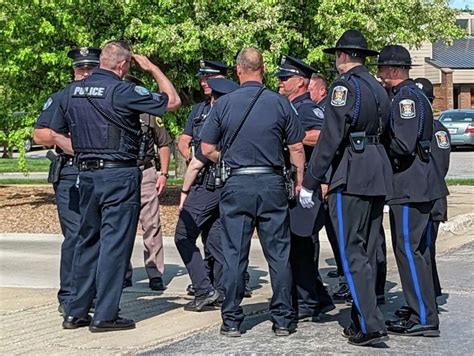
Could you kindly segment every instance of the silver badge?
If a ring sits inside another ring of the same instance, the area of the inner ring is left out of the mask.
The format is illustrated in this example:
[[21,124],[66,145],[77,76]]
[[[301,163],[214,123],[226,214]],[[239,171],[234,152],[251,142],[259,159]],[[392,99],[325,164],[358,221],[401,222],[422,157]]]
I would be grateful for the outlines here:
[[80,51],[81,56],[85,56],[84,57],[89,55],[89,49],[86,47],[82,47],[81,46]]
[[444,149],[449,149],[450,147],[449,137],[445,131],[437,131],[435,134],[436,141],[439,148]]
[[317,117],[323,119],[324,119],[324,113],[320,108],[316,108],[314,109],[313,110],[313,111],[316,116]]
[[150,92],[145,88],[141,86],[136,86],[134,89],[136,93],[137,93],[142,96],[145,96],[150,94]]
[[331,97],[331,104],[334,106],[343,106],[346,104],[347,98],[347,94],[348,90],[346,87],[342,86],[336,86],[333,90]]
[[200,68],[205,68],[206,64],[205,66],[205,61],[204,60],[200,60]]
[[415,103],[413,100],[409,99],[404,99],[399,102],[400,113],[400,117],[403,119],[411,119],[416,117]]
[[50,96],[44,104],[43,107],[42,111],[43,109],[43,111],[49,108],[53,102],[53,100]]

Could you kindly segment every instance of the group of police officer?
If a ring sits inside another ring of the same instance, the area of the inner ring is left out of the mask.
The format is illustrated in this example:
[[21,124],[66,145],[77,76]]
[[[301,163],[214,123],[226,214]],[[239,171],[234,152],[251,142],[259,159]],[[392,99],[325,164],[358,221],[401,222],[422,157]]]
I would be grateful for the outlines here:
[[[318,272],[319,248],[318,232],[325,224],[338,261],[338,276],[344,276],[352,303],[351,323],[342,333],[353,345],[371,345],[386,341],[389,333],[403,335],[439,336],[436,296],[440,293],[439,281],[434,271],[434,242],[439,221],[446,220],[446,197],[448,193],[444,180],[449,162],[449,133],[432,120],[432,87],[425,79],[416,83],[409,79],[410,55],[403,46],[387,45],[380,53],[369,49],[363,33],[349,29],[326,53],[335,55],[337,78],[327,91],[324,79],[311,67],[297,58],[283,55],[278,74],[279,94],[263,86],[264,64],[262,54],[255,48],[242,49],[236,59],[236,74],[240,85],[225,78],[228,67],[219,62],[202,60],[198,74],[207,100],[194,107],[178,145],[179,151],[189,162],[182,186],[175,243],[193,282],[187,289],[195,298],[184,309],[199,312],[209,305],[220,305],[223,319],[220,334],[231,337],[240,337],[244,315],[240,304],[244,296],[250,296],[248,268],[251,238],[256,228],[269,269],[273,293],[269,306],[275,336],[287,336],[294,331],[298,322],[319,320],[319,315],[335,308]],[[101,51],[98,66],[51,96],[45,104],[37,126],[47,144],[55,144],[63,150],[60,175],[55,184],[59,213],[65,238],[62,251],[60,305],[64,310],[63,328],[70,329],[87,326],[94,332],[135,328],[135,322],[118,317],[119,305],[140,212],[146,198],[140,196],[140,183],[151,166],[151,186],[156,179],[157,169],[150,162],[136,166],[150,144],[147,140],[150,121],[141,130],[139,113],[158,116],[181,105],[177,91],[160,69],[143,56],[133,54],[129,45],[121,41],[111,41]],[[385,322],[377,303],[377,292],[384,289],[385,237],[382,226],[383,206],[389,202],[392,241],[407,305],[396,312],[398,319]],[[124,81],[132,59],[155,79],[161,92],[153,94],[141,85]],[[93,49],[76,49],[75,67],[84,69],[95,51],[95,66],[98,52]],[[378,82],[365,65],[366,56],[378,56]],[[149,274],[151,289],[164,289],[160,271]],[[204,241],[204,259],[195,243],[200,234]],[[167,179],[167,161],[165,157],[163,176]],[[93,319],[88,315],[91,307],[95,309]],[[156,188],[165,187],[157,179]]]

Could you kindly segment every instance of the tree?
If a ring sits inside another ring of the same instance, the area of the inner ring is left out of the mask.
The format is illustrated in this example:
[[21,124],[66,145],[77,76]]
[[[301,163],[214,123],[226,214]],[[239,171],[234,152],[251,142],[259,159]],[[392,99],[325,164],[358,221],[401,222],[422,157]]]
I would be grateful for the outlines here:
[[[164,121],[174,136],[179,134],[188,113],[190,104],[200,99],[200,91],[195,75],[199,58],[220,59],[232,66],[239,49],[249,46],[256,46],[262,50],[267,67],[266,83],[274,88],[277,80],[272,76],[281,54],[289,53],[307,60],[326,73],[333,60],[321,52],[323,48],[334,45],[337,39],[347,28],[358,28],[366,35],[371,46],[377,49],[388,43],[405,43],[415,46],[426,40],[434,41],[440,37],[448,41],[463,35],[455,25],[455,11],[448,8],[448,0],[196,0],[179,1],[167,0],[104,0],[96,2],[87,0],[10,0],[0,11],[0,41],[2,48],[0,62],[0,94],[6,101],[0,105],[0,139],[16,145],[27,133],[25,120],[15,121],[12,112],[26,112],[31,117],[36,117],[49,94],[59,89],[71,79],[70,62],[65,55],[71,46],[101,46],[110,39],[126,39],[132,43],[136,52],[150,56],[165,72],[176,85],[184,102],[184,107],[176,113],[167,114]],[[153,84],[150,78],[140,73],[136,74],[152,88]]]

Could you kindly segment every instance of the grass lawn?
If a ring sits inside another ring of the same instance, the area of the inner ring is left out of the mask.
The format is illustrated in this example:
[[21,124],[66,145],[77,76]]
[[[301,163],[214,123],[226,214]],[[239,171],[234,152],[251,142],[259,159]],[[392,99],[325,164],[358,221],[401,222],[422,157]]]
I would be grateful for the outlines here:
[[[50,160],[46,159],[26,159],[26,167],[29,172],[48,172],[49,168]],[[0,173],[8,173],[19,172],[18,165],[18,159],[6,159],[2,158],[0,161]]]

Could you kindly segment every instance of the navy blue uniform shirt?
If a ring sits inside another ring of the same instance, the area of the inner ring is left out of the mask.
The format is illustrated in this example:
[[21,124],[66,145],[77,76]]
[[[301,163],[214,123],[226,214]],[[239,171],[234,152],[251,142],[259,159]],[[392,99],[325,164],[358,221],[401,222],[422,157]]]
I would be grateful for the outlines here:
[[151,93],[147,89],[122,80],[112,71],[96,68],[89,77],[82,81],[75,81],[65,87],[58,96],[59,105],[56,110],[47,114],[52,116],[50,128],[59,133],[71,133],[73,148],[79,159],[132,160],[137,159],[138,147],[138,137],[128,133],[108,121],[86,98],[85,91],[91,96],[100,109],[125,127],[139,132],[140,128],[139,114],[146,113],[156,116],[161,116],[165,113],[169,97],[164,93]]
[[[284,142],[289,145],[295,144],[302,141],[304,137],[304,131],[298,119],[297,114],[286,97],[266,89],[260,96],[250,112],[229,151],[224,153],[223,160],[232,168],[259,166],[276,167],[280,168],[284,166],[283,149]],[[261,87],[261,83],[251,81],[245,83],[238,89],[220,98],[214,106],[201,132],[201,140],[211,144],[216,144],[220,142],[224,146],[239,124],[246,109]]]
[[200,144],[200,132],[205,122],[208,117],[211,110],[211,103],[210,99],[204,101],[193,106],[190,114],[186,123],[183,133],[192,137],[193,141],[192,144],[196,153],[198,149]]

